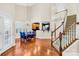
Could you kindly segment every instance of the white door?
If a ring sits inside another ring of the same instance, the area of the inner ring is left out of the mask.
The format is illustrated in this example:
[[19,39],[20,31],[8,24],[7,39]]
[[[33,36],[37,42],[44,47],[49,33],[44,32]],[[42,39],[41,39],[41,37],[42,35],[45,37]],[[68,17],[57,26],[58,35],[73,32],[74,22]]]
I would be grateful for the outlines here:
[[4,38],[3,34],[3,30],[4,24],[3,23],[3,19],[0,15],[0,54],[2,52],[3,46],[3,38],[4,40],[3,36]]
[[12,35],[12,23],[11,19],[7,18],[4,18],[4,49],[10,46],[11,45]]

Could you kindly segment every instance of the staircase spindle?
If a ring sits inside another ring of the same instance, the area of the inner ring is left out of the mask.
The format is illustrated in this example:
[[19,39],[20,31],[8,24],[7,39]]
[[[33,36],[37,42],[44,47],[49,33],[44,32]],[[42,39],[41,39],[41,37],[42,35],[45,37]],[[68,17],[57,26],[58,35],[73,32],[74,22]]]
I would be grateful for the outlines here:
[[73,38],[72,35],[73,31],[72,33],[73,27],[72,25],[71,30],[71,43],[73,41],[72,38]]
[[51,33],[51,46],[53,46],[53,33]]
[[76,24],[73,24],[72,29],[72,42],[74,39],[74,25]]
[[70,44],[72,41],[71,35],[72,31],[71,33],[72,27],[71,25],[70,32]]
[[76,38],[76,22],[74,26],[75,28],[75,40]]
[[[64,35],[65,37],[66,38],[62,40],[65,40],[65,48],[66,48],[68,40],[67,42],[68,35],[67,37],[67,35]],[[66,31],[65,34],[68,34]]]
[[67,31],[67,47],[69,43],[68,37],[69,39],[68,35],[69,36]]
[[[56,39],[56,32],[55,30],[54,39]],[[55,25],[54,27],[56,30],[56,23],[53,25]]]
[[62,56],[62,43],[61,45],[62,41],[62,33],[60,32],[59,36],[60,34],[60,56]]
[[68,45],[68,33],[67,31],[65,37],[66,35],[66,43],[65,46],[66,44],[65,49]]
[[68,33],[67,37],[68,35],[68,43],[67,47],[69,44],[69,29],[67,33]]
[[71,30],[72,28],[71,33],[71,39],[73,42],[73,25],[72,27]]
[[69,46],[71,42],[71,30],[69,28]]

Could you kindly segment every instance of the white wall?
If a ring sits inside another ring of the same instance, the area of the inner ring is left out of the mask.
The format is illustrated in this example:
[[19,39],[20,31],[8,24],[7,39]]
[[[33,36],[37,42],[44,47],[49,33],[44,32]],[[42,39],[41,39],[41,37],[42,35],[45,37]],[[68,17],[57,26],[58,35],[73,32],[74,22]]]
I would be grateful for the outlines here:
[[[75,22],[79,22],[79,4],[76,4],[77,8],[76,6],[77,10],[77,21]],[[76,38],[79,39],[79,24],[77,25],[76,26],[76,32],[77,30],[76,34]]]
[[[40,23],[40,31],[37,32],[37,35],[39,34],[40,38],[42,38],[41,32],[43,34],[43,32],[41,30],[42,29],[42,25],[41,24],[42,22],[47,21],[50,22],[51,19],[51,4],[45,4],[45,3],[42,4],[43,3],[35,4],[34,6],[32,6],[32,13],[31,13],[31,23],[33,23],[33,22],[39,22]],[[47,35],[49,39],[50,38],[50,34],[49,35]],[[38,32],[40,32],[40,34]],[[48,32],[46,34],[48,34]],[[44,35],[43,36],[45,38]],[[46,36],[46,35],[45,35]],[[38,37],[38,36],[37,36]]]
[[19,21],[26,21],[27,17],[27,8],[23,6],[18,5],[17,4],[15,8],[15,12],[16,20]]
[[[57,3],[53,5],[52,8],[53,10],[50,12],[55,12],[51,14],[51,29],[54,29],[54,25],[55,25],[54,23],[56,23],[56,26],[57,27],[62,23],[60,22],[64,21],[64,17],[66,13],[66,12],[62,10],[65,10],[66,8],[66,4],[64,3]],[[63,11],[64,12],[59,12],[62,11]],[[57,12],[58,12],[58,13],[57,14]]]
[[37,4],[33,6],[32,11],[32,19],[31,17],[32,22],[38,22],[45,21],[49,21],[50,19],[51,14],[50,16],[51,11],[51,7],[50,4]]
[[31,24],[32,20],[31,22],[32,14],[32,6],[28,6],[30,7],[27,7],[27,20],[26,18],[27,22],[27,26],[29,32],[30,31],[32,30],[32,22]]
[[68,6],[66,7],[68,10],[68,15],[78,14],[77,13],[77,7],[76,3],[71,3],[66,5]]
[[15,5],[13,4],[5,3],[1,3],[0,6],[0,13],[4,14],[8,16],[13,17],[15,16]]
[[[16,23],[19,22],[24,22],[25,26],[26,26],[27,30],[31,30],[32,29],[31,26],[31,7],[26,6],[16,5],[15,11],[16,9],[15,14],[16,12],[16,17],[15,21]],[[26,23],[26,24],[25,25],[25,23]]]

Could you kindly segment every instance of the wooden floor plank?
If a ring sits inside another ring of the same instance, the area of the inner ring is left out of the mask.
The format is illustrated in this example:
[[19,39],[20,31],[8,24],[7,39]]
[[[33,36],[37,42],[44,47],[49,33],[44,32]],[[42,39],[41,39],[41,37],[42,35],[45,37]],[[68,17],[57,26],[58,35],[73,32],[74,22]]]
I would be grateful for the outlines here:
[[50,39],[37,39],[29,41],[23,42],[20,41],[20,39],[17,39],[16,41],[16,45],[17,46],[13,47],[2,54],[1,56],[58,56],[58,54],[51,46],[51,44]]

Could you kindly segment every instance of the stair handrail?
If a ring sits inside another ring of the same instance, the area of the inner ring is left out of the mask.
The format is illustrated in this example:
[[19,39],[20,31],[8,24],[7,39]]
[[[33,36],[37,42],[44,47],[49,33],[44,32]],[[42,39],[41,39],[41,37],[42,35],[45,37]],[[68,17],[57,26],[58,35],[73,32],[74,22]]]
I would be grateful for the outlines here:
[[[53,32],[54,32],[59,28],[65,23],[65,16],[64,19],[61,25],[60,24],[57,28],[52,31]],[[65,9],[60,11],[55,13],[55,15],[61,12],[66,11],[66,17],[68,12],[68,11],[69,10]]]
[[59,29],[63,24],[64,26],[64,20],[57,28],[52,31],[52,33]]
[[[66,12],[63,22],[56,28],[52,31],[51,32],[51,37],[55,31],[56,32],[57,29],[58,31],[59,27],[60,29],[63,24],[63,33],[64,31],[64,27],[65,19],[67,15],[68,11],[67,9],[54,13],[57,14],[61,12],[66,11]],[[52,41],[51,39],[51,43],[52,45]],[[51,38],[52,40],[52,37]],[[57,38],[56,37],[56,39],[57,39]]]
[[[59,26],[53,31],[52,32],[51,36],[53,36],[53,33],[57,31],[55,30],[57,30],[63,26],[64,28],[64,22],[61,22],[63,23]],[[53,40],[53,42],[57,40],[59,37],[59,36],[54,39],[56,40]],[[63,32],[64,32],[64,31],[63,30]]]
[[54,13],[57,14],[64,11],[69,12],[67,11],[69,10],[66,9],[62,10],[58,12]]

